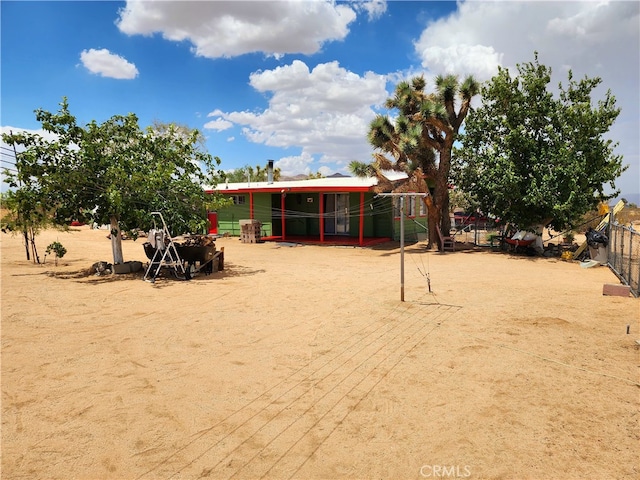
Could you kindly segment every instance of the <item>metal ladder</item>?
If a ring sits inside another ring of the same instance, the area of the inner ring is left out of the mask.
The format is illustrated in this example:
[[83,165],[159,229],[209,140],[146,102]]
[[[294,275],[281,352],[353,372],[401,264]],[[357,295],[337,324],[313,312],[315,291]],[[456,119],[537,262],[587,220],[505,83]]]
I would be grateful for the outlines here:
[[[147,281],[154,282],[162,267],[166,267],[170,268],[176,278],[187,279],[188,276],[163,217],[160,212],[151,212],[151,215],[155,215],[159,216],[162,223],[162,230],[154,232],[156,243],[156,250],[145,273],[143,280]],[[168,238],[168,244],[165,242]]]

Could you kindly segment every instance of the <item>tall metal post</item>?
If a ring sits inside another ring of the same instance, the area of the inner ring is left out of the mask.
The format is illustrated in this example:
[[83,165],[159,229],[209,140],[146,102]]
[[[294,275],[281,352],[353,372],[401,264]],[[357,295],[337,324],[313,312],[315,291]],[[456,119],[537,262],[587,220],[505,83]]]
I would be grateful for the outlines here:
[[[405,193],[380,193],[375,196],[378,197],[391,197],[392,199],[399,196],[400,202],[400,250],[401,264],[400,268],[401,274],[400,273],[401,287],[401,301],[404,302],[404,217],[405,197],[423,197],[427,195],[426,193],[407,192]],[[393,209],[395,213],[395,204],[393,204]]]
[[400,238],[401,260],[401,269],[400,267],[401,275],[401,301],[404,302],[404,207],[405,195],[400,196]]

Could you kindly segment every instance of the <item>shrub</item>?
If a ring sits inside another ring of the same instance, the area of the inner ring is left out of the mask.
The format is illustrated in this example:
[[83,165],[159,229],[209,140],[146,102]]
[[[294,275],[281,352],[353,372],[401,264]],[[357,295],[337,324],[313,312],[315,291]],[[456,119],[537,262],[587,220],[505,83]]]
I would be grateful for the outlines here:
[[57,265],[58,258],[63,258],[67,251],[65,247],[59,242],[55,241],[48,245],[46,249],[46,254],[48,255],[52,253],[55,255],[54,261],[54,265],[58,266]]

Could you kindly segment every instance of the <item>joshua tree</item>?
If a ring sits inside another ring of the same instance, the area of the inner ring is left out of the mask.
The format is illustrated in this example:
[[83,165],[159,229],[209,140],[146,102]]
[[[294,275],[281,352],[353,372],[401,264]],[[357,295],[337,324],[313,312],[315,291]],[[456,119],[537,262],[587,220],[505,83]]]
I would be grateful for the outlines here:
[[[479,83],[470,75],[460,84],[456,75],[437,76],[435,81],[436,93],[428,95],[425,91],[426,82],[423,76],[414,77],[410,82],[400,82],[396,87],[394,96],[387,100],[385,107],[399,111],[394,123],[388,116],[379,115],[371,122],[368,137],[370,143],[375,149],[391,156],[392,160],[378,152],[374,153],[374,161],[368,167],[353,161],[350,167],[356,175],[358,171],[375,175],[382,180],[379,187],[384,188],[389,186],[380,175],[380,170],[391,169],[406,172],[409,177],[407,181],[395,187],[394,192],[414,191],[431,193],[424,200],[428,209],[429,235],[429,246],[436,244],[442,249],[436,229],[439,224],[442,231],[448,233],[450,226],[448,211],[448,191],[452,149],[460,127],[469,111],[471,100],[479,91]],[[461,102],[456,113],[456,98]]]

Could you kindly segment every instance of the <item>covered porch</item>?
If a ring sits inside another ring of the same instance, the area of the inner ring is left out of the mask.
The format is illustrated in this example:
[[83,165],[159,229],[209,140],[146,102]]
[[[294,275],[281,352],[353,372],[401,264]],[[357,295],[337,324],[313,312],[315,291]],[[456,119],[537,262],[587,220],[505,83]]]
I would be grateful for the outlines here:
[[383,243],[392,239],[394,234],[394,223],[391,199],[378,198],[373,189],[377,179],[366,178],[340,177],[299,181],[261,182],[249,185],[243,184],[228,184],[216,192],[233,199],[233,204],[220,210],[217,215],[218,234],[240,235],[240,221],[250,220],[260,223],[259,237],[261,241],[272,241],[324,245],[367,246]]
[[341,235],[326,235],[321,239],[319,235],[315,236],[295,235],[287,235],[285,239],[280,236],[272,236],[262,237],[262,240],[268,242],[274,242],[291,243],[313,245],[339,246],[358,247],[370,247],[392,241],[392,237],[365,237],[361,239],[358,237],[353,237]]

